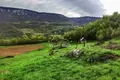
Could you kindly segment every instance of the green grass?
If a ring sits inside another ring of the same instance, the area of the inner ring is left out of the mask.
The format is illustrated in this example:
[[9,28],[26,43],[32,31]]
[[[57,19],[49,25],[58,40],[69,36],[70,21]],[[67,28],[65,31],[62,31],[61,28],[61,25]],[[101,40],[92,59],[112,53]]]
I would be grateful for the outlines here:
[[116,39],[114,39],[112,40],[120,44],[120,38]]
[[[72,59],[65,57],[61,57],[59,56],[63,56],[66,52],[71,50],[75,48],[76,45],[74,44],[70,44],[68,48],[61,49],[57,49],[54,56],[49,56],[49,53],[50,47],[48,43],[43,43],[44,47],[43,49],[38,51],[38,50],[30,52],[13,57],[15,58],[4,59],[0,59],[0,80],[120,80],[120,59],[113,61],[109,61],[101,63],[100,62],[94,63],[90,63],[86,62],[81,59]],[[89,46],[94,44],[94,42],[90,42],[92,43],[87,43],[86,49],[101,50],[105,50],[99,47],[91,47]],[[84,46],[80,44],[78,47],[78,49],[82,48]],[[119,51],[112,51],[116,54],[120,54]]]
[[[110,40],[110,41],[120,44],[120,38],[116,39],[114,39]],[[120,55],[120,50],[109,50],[112,51],[117,54]],[[109,41],[107,41],[101,46],[105,46],[109,44]]]

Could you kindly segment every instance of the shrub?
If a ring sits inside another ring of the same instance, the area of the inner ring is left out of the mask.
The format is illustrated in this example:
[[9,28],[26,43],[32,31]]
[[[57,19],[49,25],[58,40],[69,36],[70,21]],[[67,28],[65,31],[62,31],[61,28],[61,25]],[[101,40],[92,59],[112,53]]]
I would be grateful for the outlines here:
[[83,48],[79,50],[74,50],[67,52],[65,56],[71,58],[81,59],[88,62],[103,62],[109,60],[114,60],[120,57],[120,56],[116,55],[112,52],[104,50],[100,51],[102,50],[98,50],[90,49]]

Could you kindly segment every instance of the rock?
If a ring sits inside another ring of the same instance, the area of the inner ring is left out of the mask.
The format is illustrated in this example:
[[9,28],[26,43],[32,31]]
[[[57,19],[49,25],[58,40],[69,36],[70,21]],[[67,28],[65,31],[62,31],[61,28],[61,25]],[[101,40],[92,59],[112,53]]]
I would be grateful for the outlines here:
[[82,51],[75,49],[70,52],[67,52],[66,56],[72,58],[79,58],[83,52],[84,51]]

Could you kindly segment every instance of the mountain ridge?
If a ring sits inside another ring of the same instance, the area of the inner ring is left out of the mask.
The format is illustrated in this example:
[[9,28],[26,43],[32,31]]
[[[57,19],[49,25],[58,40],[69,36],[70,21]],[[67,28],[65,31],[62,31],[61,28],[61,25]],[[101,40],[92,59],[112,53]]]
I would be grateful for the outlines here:
[[[1,19],[0,17],[0,22],[21,22],[30,21],[34,21],[49,22],[67,22],[72,23],[76,25],[81,25],[86,24],[90,22],[92,22],[98,19],[100,19],[100,17],[93,17],[89,16],[81,17],[72,17],[72,18],[64,16],[65,15],[54,13],[40,12],[39,12],[26,9],[18,8],[6,7],[0,6],[0,15]],[[88,19],[89,17],[89,21]]]
[[4,7],[0,7],[0,17],[2,17],[0,20],[0,22],[19,22],[24,21],[22,22],[27,21],[49,21],[47,22],[54,21],[65,21],[70,20],[68,18],[63,15],[59,14],[52,13],[40,12],[42,13],[34,11],[26,9],[14,8]]

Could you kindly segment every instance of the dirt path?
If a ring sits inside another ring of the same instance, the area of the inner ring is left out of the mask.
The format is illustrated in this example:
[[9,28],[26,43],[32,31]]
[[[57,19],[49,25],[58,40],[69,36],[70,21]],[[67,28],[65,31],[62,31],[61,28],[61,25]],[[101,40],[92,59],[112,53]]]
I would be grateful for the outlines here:
[[34,44],[32,45],[25,45],[15,46],[11,46],[7,48],[0,48],[0,56],[4,57],[7,56],[12,56],[24,53],[35,50],[42,48],[42,46],[38,44]]

